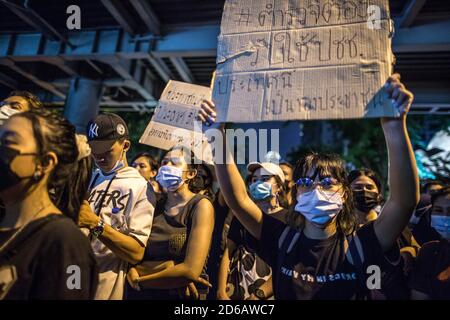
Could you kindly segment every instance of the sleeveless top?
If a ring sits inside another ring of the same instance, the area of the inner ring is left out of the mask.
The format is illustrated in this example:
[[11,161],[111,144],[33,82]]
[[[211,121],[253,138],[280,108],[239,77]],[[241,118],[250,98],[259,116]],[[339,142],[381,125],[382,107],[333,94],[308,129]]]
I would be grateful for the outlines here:
[[191,198],[180,213],[173,217],[168,216],[164,212],[164,203],[158,203],[155,209],[155,215],[150,236],[148,240],[144,256],[143,261],[164,261],[173,260],[177,264],[184,261],[194,213],[196,205],[203,199],[209,199],[205,196],[201,195],[195,195],[192,199]]
[[[196,205],[203,199],[210,199],[202,195],[194,195],[188,202],[180,213],[173,217],[168,216],[164,212],[164,207],[165,201],[158,202],[155,209],[155,213],[150,236],[148,240],[143,260],[141,261],[167,261],[172,260],[177,264],[184,261]],[[147,289],[137,292],[127,285],[127,299],[160,299],[164,300],[181,299],[177,289],[171,289],[167,290],[159,289]],[[207,258],[202,271],[201,277],[208,280],[208,276],[206,272]],[[206,295],[207,288],[197,286],[200,295]]]

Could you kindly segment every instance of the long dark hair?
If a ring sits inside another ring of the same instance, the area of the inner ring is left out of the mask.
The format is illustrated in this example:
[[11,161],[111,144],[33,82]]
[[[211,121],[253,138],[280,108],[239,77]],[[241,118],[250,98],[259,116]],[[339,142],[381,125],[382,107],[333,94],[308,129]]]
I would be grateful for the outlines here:
[[[330,175],[342,184],[345,196],[343,203],[343,209],[337,216],[337,227],[338,231],[346,235],[351,234],[357,227],[356,217],[353,211],[353,202],[351,189],[347,179],[347,176],[344,163],[338,154],[331,153],[327,153],[309,152],[296,163],[293,176],[295,181],[302,177],[306,177],[309,170],[314,170],[314,175],[325,176]],[[305,221],[303,216],[291,210],[287,217],[287,223],[297,229],[303,229]],[[294,208],[296,203],[297,185],[294,185],[292,193]]]
[[38,158],[42,158],[47,152],[54,152],[58,158],[58,162],[49,175],[47,188],[48,188],[50,198],[62,213],[70,218],[76,223],[78,220],[78,215],[82,202],[86,197],[88,186],[92,173],[92,159],[88,157],[78,160],[79,154],[76,141],[75,128],[70,122],[55,113],[45,109],[37,109],[15,115],[15,117],[23,117],[27,119],[31,122],[34,136],[36,141]]
[[39,109],[43,107],[43,105],[39,98],[30,92],[26,91],[12,91],[9,95],[9,97],[17,96],[22,98],[26,100],[29,106],[29,109],[32,110]]
[[210,169],[206,164],[203,163],[196,166],[197,173],[195,177],[189,181],[189,188],[191,192],[198,193],[202,191],[205,191],[204,195],[208,196],[210,199],[214,200],[215,196],[212,189],[213,182],[214,178],[212,173]]

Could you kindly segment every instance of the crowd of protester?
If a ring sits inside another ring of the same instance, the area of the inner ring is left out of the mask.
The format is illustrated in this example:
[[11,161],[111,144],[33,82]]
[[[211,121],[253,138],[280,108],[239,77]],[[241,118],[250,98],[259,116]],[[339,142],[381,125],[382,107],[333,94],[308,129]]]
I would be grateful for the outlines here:
[[[398,75],[392,75],[384,87],[399,115],[395,118],[382,118],[381,123],[388,150],[389,180],[384,182],[370,167],[347,172],[344,160],[337,154],[310,152],[291,164],[283,160],[254,162],[247,164],[247,175],[244,179],[230,154],[214,164],[197,164],[194,153],[190,149],[174,147],[157,160],[149,153],[138,153],[128,165],[127,153],[132,149],[127,123],[117,114],[101,113],[87,124],[85,135],[78,135],[69,121],[44,107],[37,97],[28,92],[15,91],[0,105],[0,299],[138,299],[142,300],[215,299],[225,300],[342,299],[450,299],[450,188],[447,181],[419,181],[414,155],[406,127],[406,117],[414,96],[402,84]],[[225,124],[216,122],[216,107],[212,101],[205,100],[197,117],[209,127],[224,130]]]

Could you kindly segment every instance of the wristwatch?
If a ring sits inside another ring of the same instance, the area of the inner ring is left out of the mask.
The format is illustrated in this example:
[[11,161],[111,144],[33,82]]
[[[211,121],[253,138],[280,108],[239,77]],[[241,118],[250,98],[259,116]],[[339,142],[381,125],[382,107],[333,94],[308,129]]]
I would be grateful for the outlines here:
[[261,289],[260,290],[259,288],[255,290],[254,294],[257,298],[261,300],[265,300],[266,298],[265,292]]
[[91,234],[95,237],[97,238],[103,233],[104,229],[105,222],[100,217],[100,219],[96,227],[95,227],[91,230]]

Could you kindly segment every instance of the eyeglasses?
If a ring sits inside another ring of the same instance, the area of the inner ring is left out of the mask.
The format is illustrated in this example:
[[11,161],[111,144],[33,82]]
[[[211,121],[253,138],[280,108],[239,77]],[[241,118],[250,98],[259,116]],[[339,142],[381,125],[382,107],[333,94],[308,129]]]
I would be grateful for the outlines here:
[[312,189],[315,185],[319,185],[324,189],[329,189],[340,184],[337,180],[331,177],[326,177],[317,182],[314,182],[311,178],[307,177],[302,177],[304,178],[301,178],[296,181],[296,185],[299,187],[307,189]]

